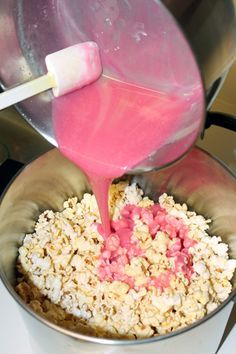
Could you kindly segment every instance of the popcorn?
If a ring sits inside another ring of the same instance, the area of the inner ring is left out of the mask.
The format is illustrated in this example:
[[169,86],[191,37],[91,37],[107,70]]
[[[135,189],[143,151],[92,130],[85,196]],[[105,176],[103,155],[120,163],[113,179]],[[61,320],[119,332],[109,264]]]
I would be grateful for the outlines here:
[[229,280],[231,280],[233,276],[234,272],[236,268],[236,261],[235,259],[231,259],[226,261],[223,273],[223,277],[224,276]]
[[46,279],[45,286],[45,287],[48,291],[48,296],[54,303],[58,303],[61,297],[62,291],[61,293],[61,288],[62,284],[61,280],[59,276],[55,276],[51,274],[50,273]]
[[206,267],[205,262],[201,261],[197,262],[196,262],[193,267],[194,267],[194,271],[198,274],[202,276],[205,276],[203,275],[207,273],[208,275],[209,273]]
[[176,305],[180,305],[181,301],[181,298],[179,294],[175,294],[177,295],[171,296],[167,295],[155,296],[152,297],[152,304],[159,310],[161,314],[165,313],[171,309]]
[[218,304],[213,302],[209,302],[206,307],[207,307],[207,313],[209,313],[216,309],[218,305]]
[[95,197],[86,192],[80,202],[74,197],[65,201],[62,212],[45,211],[39,217],[32,234],[27,234],[19,251],[17,266],[19,277],[16,289],[19,295],[35,312],[62,327],[90,335],[112,338],[125,338],[129,339],[144,338],[165,334],[191,324],[217,308],[219,304],[227,298],[232,289],[231,281],[236,267],[236,260],[229,259],[227,245],[217,236],[210,237],[207,233],[210,221],[192,211],[188,211],[186,204],[175,203],[173,197],[163,194],[159,199],[159,206],[143,195],[143,191],[134,184],[129,186],[127,182],[120,182],[110,187],[109,202],[110,213],[114,227],[130,227],[132,249],[124,248],[116,231],[105,240],[99,233],[97,225],[101,222]]

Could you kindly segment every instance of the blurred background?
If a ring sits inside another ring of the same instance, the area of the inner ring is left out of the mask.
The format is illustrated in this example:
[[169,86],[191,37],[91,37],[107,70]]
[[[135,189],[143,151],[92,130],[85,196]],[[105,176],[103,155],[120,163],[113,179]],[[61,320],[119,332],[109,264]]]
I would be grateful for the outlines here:
[[[236,173],[236,136],[235,132],[230,131],[226,129],[220,127],[212,126],[205,133],[204,140],[198,139],[198,145],[220,158],[223,161]],[[212,106],[212,111],[228,113],[236,116],[236,61],[230,71],[217,97]]]

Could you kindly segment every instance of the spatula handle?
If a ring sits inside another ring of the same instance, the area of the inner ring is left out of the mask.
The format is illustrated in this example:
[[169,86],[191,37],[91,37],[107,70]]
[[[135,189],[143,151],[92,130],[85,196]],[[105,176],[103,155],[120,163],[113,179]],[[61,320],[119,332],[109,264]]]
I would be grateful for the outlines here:
[[8,90],[0,94],[0,110],[1,110],[15,104],[19,102],[35,95],[39,93],[52,88],[55,87],[55,81],[52,74],[49,73],[45,75],[15,87]]

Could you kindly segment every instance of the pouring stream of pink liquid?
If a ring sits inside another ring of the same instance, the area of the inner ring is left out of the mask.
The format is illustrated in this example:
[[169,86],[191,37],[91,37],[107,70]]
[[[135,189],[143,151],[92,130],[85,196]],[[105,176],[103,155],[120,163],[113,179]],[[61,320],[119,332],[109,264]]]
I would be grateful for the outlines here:
[[[183,122],[183,115],[192,108],[193,102],[188,98],[182,98],[172,95],[168,95],[117,81],[108,80],[102,76],[98,81],[82,89],[53,100],[53,120],[56,137],[60,151],[84,171],[89,179],[97,200],[102,221],[104,238],[111,233],[108,206],[108,190],[113,179],[120,176],[145,159],[154,152],[162,148],[175,139],[175,133],[181,129]],[[173,159],[183,154],[195,139],[197,134],[196,129],[188,137],[187,145],[180,143],[173,151]]]

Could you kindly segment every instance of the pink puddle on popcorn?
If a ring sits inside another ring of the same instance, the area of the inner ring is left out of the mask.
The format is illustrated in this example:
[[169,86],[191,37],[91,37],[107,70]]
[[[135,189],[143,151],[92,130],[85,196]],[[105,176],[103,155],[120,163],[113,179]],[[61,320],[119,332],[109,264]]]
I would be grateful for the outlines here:
[[140,248],[137,240],[132,240],[135,225],[134,220],[141,220],[144,224],[148,226],[148,230],[152,238],[158,237],[158,232],[163,232],[169,235],[171,242],[166,251],[166,256],[173,259],[174,263],[173,267],[167,270],[156,277],[150,277],[145,284],[141,284],[146,288],[154,286],[162,290],[170,285],[171,278],[175,277],[176,273],[181,272],[189,281],[193,272],[192,263],[192,256],[188,253],[189,248],[194,246],[197,242],[192,239],[188,238],[188,227],[182,223],[182,221],[168,214],[166,210],[157,204],[147,207],[140,207],[133,205],[126,205],[121,211],[121,218],[112,222],[112,232],[104,241],[104,247],[101,254],[101,264],[99,268],[100,279],[109,281],[118,280],[127,283],[131,288],[135,288],[135,281],[134,277],[129,276],[124,273],[125,266],[129,264],[134,257],[142,256],[145,260],[145,251]]

